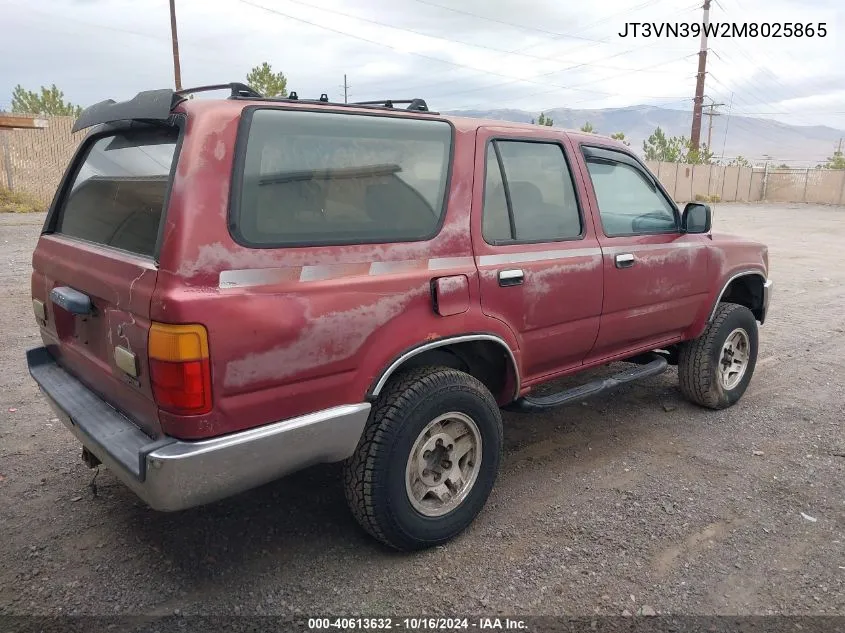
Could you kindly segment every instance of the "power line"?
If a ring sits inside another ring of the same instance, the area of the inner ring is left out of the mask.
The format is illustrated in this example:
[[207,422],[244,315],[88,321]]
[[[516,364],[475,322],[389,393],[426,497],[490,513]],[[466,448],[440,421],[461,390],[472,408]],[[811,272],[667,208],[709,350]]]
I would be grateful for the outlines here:
[[[345,12],[318,6],[301,0],[287,0],[288,2],[329,13],[350,18],[382,27],[413,34],[419,36],[438,40],[454,44],[492,51],[504,55],[511,55],[544,61],[559,61],[558,56],[549,56],[535,55],[523,52],[519,49],[509,50],[487,45],[464,41],[453,38],[436,35],[405,27],[390,24],[369,18]],[[451,10],[469,15],[481,16],[461,10],[446,7],[422,0],[415,0],[421,3]],[[573,35],[558,34],[562,37],[572,37],[598,43],[607,43],[607,39],[599,40],[588,38],[579,38]],[[606,67],[616,70],[625,70],[623,67]],[[509,23],[497,20],[493,20],[505,24]],[[604,66],[594,65],[598,67]]]
[[572,34],[556,32],[541,28],[523,25],[482,15],[465,10],[443,5],[427,0],[414,0],[415,2],[460,14],[470,16],[486,21],[521,29],[544,34],[557,38],[566,38],[601,43],[604,41]]
[[[590,62],[562,68],[546,73],[534,76],[531,78],[538,78],[547,76],[585,66],[602,67],[594,62],[610,59],[632,52],[642,50],[649,46],[645,46],[597,59]],[[697,3],[674,12],[665,18],[668,19],[684,13],[688,12],[693,8],[698,6]],[[561,54],[566,54],[596,46],[596,44],[589,44],[565,51]],[[622,12],[618,12],[590,24],[585,28],[590,28],[595,25],[605,22],[612,16]],[[438,80],[437,87],[438,87],[463,81],[463,79],[457,79],[444,82]],[[500,87],[520,82],[520,80],[511,81],[509,82],[492,84],[488,87]],[[631,10],[654,4],[664,0],[651,0],[631,9]],[[424,88],[432,84],[418,85],[411,88],[401,89],[397,92],[408,92],[421,87]],[[469,91],[460,91],[455,93],[446,93],[446,96],[451,96],[455,94],[462,94]],[[518,51],[534,47],[534,45],[530,45],[521,49],[515,49]],[[470,89],[469,92],[475,91],[480,89]],[[608,43],[610,40],[606,40],[602,43]],[[604,93],[607,94],[616,94],[614,93]]]
[[[538,82],[533,79],[584,66],[590,66],[590,61],[561,69],[557,69],[532,78],[518,78],[491,70],[481,69],[436,57],[413,51],[400,51],[395,47],[389,44],[350,33],[295,16],[255,3],[250,0],[237,0],[240,2],[256,8],[325,30],[333,32],[393,50],[399,52],[403,52],[433,61],[461,68],[467,68],[474,71],[506,78],[510,80],[497,85],[508,85],[514,83],[533,83],[543,85],[550,85],[546,82]],[[638,47],[611,55],[597,61],[616,57],[642,49]],[[567,89],[566,86],[558,85],[557,87]]]
[[[672,60],[669,62],[660,62],[657,64],[640,69],[628,69],[626,72],[611,76],[563,88],[565,90],[570,90],[583,91],[580,87],[601,81],[605,81],[634,72],[642,71],[658,65],[663,65],[688,58],[691,55],[686,55],[678,59]],[[561,90],[561,88],[556,87],[549,90],[545,90],[521,95],[514,99],[497,102],[501,103],[507,103],[510,101],[520,100],[524,98],[547,94]],[[663,96],[643,95],[638,95],[639,97],[648,98],[664,98]],[[600,91],[588,91],[607,95],[611,95],[615,93],[604,93]],[[476,107],[476,104],[464,107],[469,108]],[[482,90],[488,87],[486,87],[472,90]],[[593,98],[580,102],[590,101]]]

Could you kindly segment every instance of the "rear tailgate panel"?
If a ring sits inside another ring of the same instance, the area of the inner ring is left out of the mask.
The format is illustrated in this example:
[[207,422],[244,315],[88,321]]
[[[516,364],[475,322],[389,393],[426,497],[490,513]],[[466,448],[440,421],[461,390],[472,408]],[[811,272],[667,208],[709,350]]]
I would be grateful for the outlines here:
[[[64,179],[33,256],[32,298],[44,304],[46,318],[40,325],[43,344],[64,369],[129,418],[151,438],[162,436],[158,409],[152,393],[147,354],[151,303],[159,270],[154,258],[161,236],[169,188],[178,155],[177,127],[138,130],[110,125],[86,138]],[[61,287],[86,295],[92,304],[91,314],[76,314],[51,298],[51,291]],[[116,363],[115,352],[121,347],[122,368]]]
[[[158,422],[158,408],[154,401],[149,380],[147,345],[149,326],[149,308],[156,281],[157,269],[152,261],[132,254],[109,250],[59,235],[46,235],[41,238],[33,257],[32,294],[34,299],[44,302],[47,318],[41,326],[42,341],[62,366],[111,404],[125,413],[152,438],[162,434]],[[51,289],[62,286],[69,287],[88,295],[94,307],[93,315],[75,315],[50,300]],[[133,377],[117,367],[113,351],[119,345],[136,356],[138,376]]]

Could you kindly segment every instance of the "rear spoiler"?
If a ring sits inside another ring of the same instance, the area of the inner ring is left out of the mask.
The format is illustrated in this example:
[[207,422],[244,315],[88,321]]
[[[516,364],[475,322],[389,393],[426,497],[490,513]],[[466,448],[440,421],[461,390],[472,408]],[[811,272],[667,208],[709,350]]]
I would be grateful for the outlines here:
[[127,101],[119,102],[109,99],[90,106],[83,111],[72,127],[72,133],[97,125],[129,120],[154,121],[168,121],[173,109],[190,94],[205,91],[227,89],[231,91],[231,97],[261,98],[263,96],[242,83],[227,83],[176,91],[167,89],[144,91]]
[[76,132],[96,125],[132,119],[162,121],[166,120],[171,116],[171,111],[183,98],[170,89],[162,89],[141,92],[128,101],[119,102],[109,99],[90,106],[83,111],[72,127],[72,132]]

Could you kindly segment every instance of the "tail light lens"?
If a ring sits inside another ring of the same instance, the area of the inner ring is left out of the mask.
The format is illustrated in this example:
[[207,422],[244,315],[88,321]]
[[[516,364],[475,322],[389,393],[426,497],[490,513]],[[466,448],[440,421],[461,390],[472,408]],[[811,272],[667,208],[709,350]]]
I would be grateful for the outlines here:
[[157,404],[163,409],[172,413],[184,415],[208,414],[212,407],[210,367],[207,331],[203,325],[176,325],[153,323],[150,328],[148,348],[152,389]]

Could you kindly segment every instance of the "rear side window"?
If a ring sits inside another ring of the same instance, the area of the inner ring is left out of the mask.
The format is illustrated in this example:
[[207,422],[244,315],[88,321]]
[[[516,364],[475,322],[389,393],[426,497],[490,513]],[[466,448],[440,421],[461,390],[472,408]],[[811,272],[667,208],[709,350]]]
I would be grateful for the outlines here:
[[245,152],[240,190],[234,199],[233,220],[235,235],[245,244],[258,247],[423,240],[434,236],[440,225],[443,212],[452,137],[451,126],[443,121],[268,109],[259,109],[252,112]]
[[488,148],[487,157],[484,208],[482,216],[482,233],[485,240],[492,244],[557,241],[579,238],[583,230],[572,178],[561,146],[554,143],[496,140]]
[[92,144],[79,168],[59,210],[55,232],[146,256],[153,256],[167,192],[171,168],[176,152],[178,129],[135,131],[101,137]]

